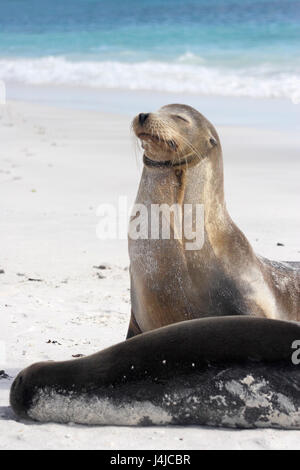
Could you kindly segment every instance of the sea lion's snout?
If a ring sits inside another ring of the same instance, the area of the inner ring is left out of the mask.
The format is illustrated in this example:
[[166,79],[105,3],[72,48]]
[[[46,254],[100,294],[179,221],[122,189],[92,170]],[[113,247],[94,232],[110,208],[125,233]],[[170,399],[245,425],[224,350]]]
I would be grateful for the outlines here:
[[29,417],[28,413],[33,402],[34,397],[36,393],[36,387],[38,384],[38,377],[42,368],[45,364],[44,362],[40,362],[34,364],[23,370],[19,373],[13,382],[10,392],[10,404],[15,414],[20,418],[24,419],[28,419]]
[[10,392],[10,404],[14,412],[18,417],[23,418],[27,417],[28,406],[26,404],[26,387],[23,375],[23,370],[17,376],[13,382]]
[[147,119],[149,115],[149,113],[140,113],[139,116],[139,121],[140,125],[143,125],[144,123]]
[[144,150],[146,155],[156,161],[167,160],[173,160],[178,157],[177,152],[179,148],[180,130],[176,128],[176,123],[174,123],[171,116],[167,113],[160,110],[158,112],[144,113],[139,113],[133,120],[132,126],[135,134],[141,142],[141,145]]

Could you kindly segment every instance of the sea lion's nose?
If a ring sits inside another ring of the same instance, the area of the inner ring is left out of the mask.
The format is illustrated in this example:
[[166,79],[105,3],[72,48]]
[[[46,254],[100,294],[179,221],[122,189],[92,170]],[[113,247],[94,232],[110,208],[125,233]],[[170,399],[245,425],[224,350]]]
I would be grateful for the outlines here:
[[149,113],[140,113],[139,116],[139,122],[142,126],[144,123],[147,119],[149,115]]

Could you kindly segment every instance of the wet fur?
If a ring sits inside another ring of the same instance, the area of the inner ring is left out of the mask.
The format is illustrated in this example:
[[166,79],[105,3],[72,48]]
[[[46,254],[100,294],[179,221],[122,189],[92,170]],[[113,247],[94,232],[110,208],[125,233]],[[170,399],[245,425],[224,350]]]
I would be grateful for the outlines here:
[[[222,148],[217,132],[205,117],[189,106],[176,104],[165,106],[155,113],[150,113],[146,121],[141,125],[138,116],[133,120],[133,131],[143,141],[145,135],[149,136],[149,144],[144,145],[145,155],[153,160],[179,162],[182,166],[171,168],[150,168],[144,166],[136,202],[144,205],[150,210],[151,204],[196,204],[203,204],[205,213],[205,242],[201,251],[189,252],[184,249],[184,240],[129,240],[129,252],[131,263],[131,280],[132,314],[140,331],[147,331],[179,321],[216,315],[250,315],[275,319],[300,320],[300,267],[268,261],[256,255],[246,237],[234,223],[227,212],[224,195]],[[194,155],[191,163],[186,163],[186,156]],[[169,146],[170,141],[175,142],[176,150]]]
[[293,365],[291,343],[300,337],[300,327],[293,323],[246,317],[221,317],[183,322],[143,334],[87,357],[70,361],[37,363],[22,371],[15,380],[11,388],[10,401],[15,412],[21,419],[32,419],[40,421],[73,422],[85,424],[136,425],[167,424],[184,425],[195,424],[244,428],[263,427],[300,428],[300,366]]

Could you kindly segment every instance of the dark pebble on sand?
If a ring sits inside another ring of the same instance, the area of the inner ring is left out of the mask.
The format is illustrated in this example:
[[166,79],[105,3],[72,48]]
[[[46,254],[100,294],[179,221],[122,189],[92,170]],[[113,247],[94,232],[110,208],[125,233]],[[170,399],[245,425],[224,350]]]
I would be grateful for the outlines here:
[[0,370],[0,378],[5,378],[3,379],[9,378],[9,375],[5,373],[5,370]]
[[102,265],[94,266],[93,267],[93,268],[102,270],[109,269],[109,266],[104,264],[100,264]]
[[5,274],[5,271],[2,269],[0,269],[0,274]]
[[284,244],[279,242],[278,241],[277,246],[284,246]]
[[76,354],[72,355],[73,358],[77,358],[84,357],[84,354]]

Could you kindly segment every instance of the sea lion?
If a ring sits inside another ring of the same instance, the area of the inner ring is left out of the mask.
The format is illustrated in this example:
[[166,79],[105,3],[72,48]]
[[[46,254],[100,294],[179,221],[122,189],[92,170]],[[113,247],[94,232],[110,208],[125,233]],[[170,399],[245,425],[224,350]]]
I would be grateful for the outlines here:
[[31,419],[43,422],[53,421],[63,423],[72,422],[85,424],[126,425],[170,424],[179,425],[207,425],[245,428],[264,427],[300,428],[300,327],[296,323],[249,317],[237,316],[199,319],[182,322],[142,334],[87,357],[63,362],[43,362],[35,364],[20,372],[12,384],[10,395],[10,403],[16,415],[22,419]]
[[236,315],[250,315],[272,319],[300,320],[300,263],[274,262],[256,255],[247,239],[228,214],[224,198],[222,149],[219,137],[213,125],[201,114],[190,106],[174,104],[162,107],[158,112],[138,115],[133,121],[133,130],[142,143],[144,150],[144,166],[135,203],[146,206],[149,215],[152,205],[168,204],[180,204],[183,215],[186,207],[202,204],[204,208],[204,243],[201,249],[187,250],[184,237],[180,239],[151,239],[149,220],[148,228],[149,234],[148,239],[129,239],[132,314],[127,337],[184,320],[213,316]]

